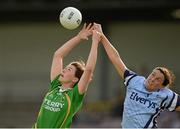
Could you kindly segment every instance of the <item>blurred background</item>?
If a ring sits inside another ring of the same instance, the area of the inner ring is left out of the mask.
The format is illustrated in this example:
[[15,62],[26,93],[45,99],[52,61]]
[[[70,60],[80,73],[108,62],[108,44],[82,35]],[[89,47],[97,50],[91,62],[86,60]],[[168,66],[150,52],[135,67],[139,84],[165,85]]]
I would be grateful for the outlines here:
[[[175,86],[171,89],[180,94],[180,21],[180,0],[0,0],[0,117],[0,127],[7,128],[13,127],[22,128],[26,127],[31,128],[35,121],[45,94],[46,94],[50,80],[50,70],[53,53],[59,47],[70,38],[76,35],[82,26],[74,30],[67,30],[60,25],[59,19],[59,15],[62,9],[69,6],[77,7],[82,12],[83,20],[81,26],[85,22],[97,22],[102,24],[104,32],[119,52],[126,65],[132,70],[141,75],[147,76],[155,66],[164,66],[169,68],[175,73],[176,77]],[[94,75],[94,79],[89,88],[82,109],[74,118],[72,127],[84,127],[91,128],[95,127],[112,128],[121,128],[121,120],[125,90],[122,79],[120,78],[112,64],[109,60],[102,46],[100,44],[98,59]],[[65,59],[65,65],[71,61],[81,59],[86,61],[90,49],[91,39],[85,41],[75,48]],[[176,112],[163,112],[159,118],[159,127],[174,128],[180,127],[180,113]]]

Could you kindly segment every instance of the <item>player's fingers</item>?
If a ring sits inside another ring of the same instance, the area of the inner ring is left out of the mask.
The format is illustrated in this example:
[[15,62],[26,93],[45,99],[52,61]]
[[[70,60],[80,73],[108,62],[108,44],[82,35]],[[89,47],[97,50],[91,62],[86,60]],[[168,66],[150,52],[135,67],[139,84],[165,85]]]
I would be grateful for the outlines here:
[[83,28],[84,30],[86,27],[87,23],[84,23]]
[[98,25],[95,21],[94,24],[96,27]]
[[89,23],[89,24],[86,29],[89,29],[87,30],[91,29],[92,25],[91,27],[92,23]]
[[99,28],[98,24],[94,23],[94,29],[96,30],[100,29]]
[[94,26],[90,26],[92,27],[89,29],[89,30],[91,33],[94,28]]

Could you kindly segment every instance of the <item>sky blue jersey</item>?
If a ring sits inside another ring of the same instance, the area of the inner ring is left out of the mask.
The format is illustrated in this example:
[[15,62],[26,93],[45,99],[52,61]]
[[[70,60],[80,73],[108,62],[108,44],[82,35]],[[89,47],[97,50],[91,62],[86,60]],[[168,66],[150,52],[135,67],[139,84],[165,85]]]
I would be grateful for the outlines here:
[[145,77],[136,75],[136,73],[134,73],[128,70],[126,70],[124,74],[124,79],[125,77],[124,83],[127,89],[126,90],[126,95],[124,105],[123,117],[122,124],[122,128],[156,128],[157,124],[156,119],[160,112],[164,110],[174,111],[177,105],[178,97],[176,93],[171,90],[167,88],[164,88],[154,92],[148,92],[145,87]]

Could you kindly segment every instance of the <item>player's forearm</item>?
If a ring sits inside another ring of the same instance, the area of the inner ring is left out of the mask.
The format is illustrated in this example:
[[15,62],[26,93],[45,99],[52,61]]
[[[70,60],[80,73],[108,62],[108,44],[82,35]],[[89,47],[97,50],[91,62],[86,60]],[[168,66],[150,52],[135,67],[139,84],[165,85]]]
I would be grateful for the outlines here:
[[90,70],[92,73],[94,71],[97,59],[97,51],[98,45],[97,41],[94,41],[92,44],[92,45],[88,59],[86,65],[86,70]]
[[125,70],[127,69],[120,56],[118,52],[114,47],[109,41],[104,34],[102,37],[102,40],[101,40],[104,47],[109,58],[115,67],[122,78],[123,78]]
[[60,57],[65,57],[76,45],[80,43],[81,39],[79,35],[76,35],[76,36],[69,40],[65,43],[64,42],[64,46],[63,44],[59,49],[57,49],[54,55]]
[[78,84],[79,92],[81,94],[85,93],[87,90],[89,84],[91,80],[93,73],[93,72],[95,68],[97,57],[97,50],[98,44],[95,44],[93,43],[91,48],[89,56],[87,61],[86,64],[85,70]]
[[115,58],[119,58],[120,57],[118,52],[117,51],[114,47],[109,41],[104,34],[102,37],[102,40],[101,40],[104,47],[107,53],[108,57],[112,60]]

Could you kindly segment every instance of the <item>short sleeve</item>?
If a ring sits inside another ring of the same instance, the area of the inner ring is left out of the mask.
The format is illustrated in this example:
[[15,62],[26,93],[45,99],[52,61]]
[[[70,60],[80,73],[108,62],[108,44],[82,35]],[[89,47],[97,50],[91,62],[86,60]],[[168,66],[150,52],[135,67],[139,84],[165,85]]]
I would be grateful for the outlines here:
[[137,74],[136,73],[131,71],[127,69],[126,69],[124,73],[124,82],[125,86],[128,86],[130,82],[133,78],[137,76]]
[[166,104],[167,105],[166,108],[168,111],[174,111],[176,109],[178,101],[178,94],[177,94],[174,92],[170,90],[170,92],[168,96],[168,98]]
[[75,109],[74,112],[77,112],[81,106],[85,95],[85,92],[84,94],[80,94],[78,89],[78,85],[77,83],[74,87],[72,93],[73,91],[73,105],[72,105],[74,108]]
[[59,80],[60,75],[58,75],[54,78],[53,82],[52,80],[49,86],[49,91],[50,91],[61,85],[60,81]]

